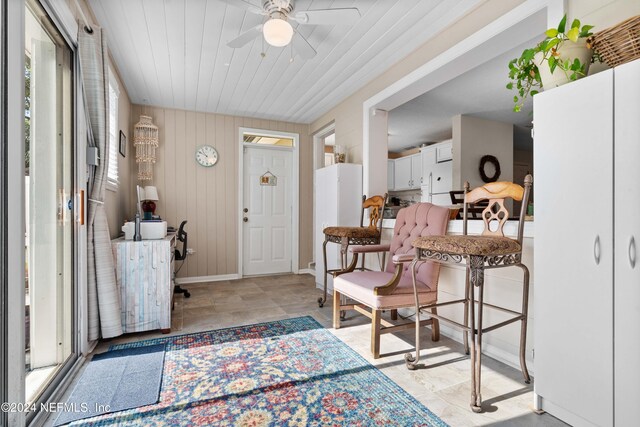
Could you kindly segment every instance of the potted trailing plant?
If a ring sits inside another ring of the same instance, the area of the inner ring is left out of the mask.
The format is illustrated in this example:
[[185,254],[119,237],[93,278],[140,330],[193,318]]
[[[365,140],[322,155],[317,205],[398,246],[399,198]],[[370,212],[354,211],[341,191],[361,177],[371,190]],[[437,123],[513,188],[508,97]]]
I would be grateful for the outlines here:
[[524,50],[520,57],[509,61],[509,76],[511,80],[506,87],[510,90],[515,90],[519,93],[514,96],[514,111],[519,112],[527,97],[536,95],[542,88],[552,88],[586,76],[594,54],[586,40],[591,34],[592,25],[581,25],[580,21],[575,19],[567,31],[566,26],[567,18],[565,14],[557,28],[550,28],[545,32],[546,38],[534,47]]

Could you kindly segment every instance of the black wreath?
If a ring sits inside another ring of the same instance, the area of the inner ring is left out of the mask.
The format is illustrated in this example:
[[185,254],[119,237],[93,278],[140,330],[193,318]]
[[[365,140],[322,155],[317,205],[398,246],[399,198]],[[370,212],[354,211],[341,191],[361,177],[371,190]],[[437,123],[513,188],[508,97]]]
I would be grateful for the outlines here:
[[[489,155],[484,155],[480,161],[479,172],[482,180],[486,183],[495,182],[499,179],[501,172],[499,161],[496,157]],[[486,175],[485,171],[485,167],[486,163],[490,163],[494,165],[495,171],[494,175],[490,177]]]

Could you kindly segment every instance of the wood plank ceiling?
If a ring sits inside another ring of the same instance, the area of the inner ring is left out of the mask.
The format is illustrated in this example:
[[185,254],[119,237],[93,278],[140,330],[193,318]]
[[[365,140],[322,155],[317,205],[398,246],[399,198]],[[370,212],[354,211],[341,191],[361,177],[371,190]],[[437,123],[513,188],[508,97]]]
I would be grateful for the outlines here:
[[[362,16],[354,26],[324,26],[300,25],[298,29],[319,53],[313,58],[305,61],[297,55],[290,63],[291,47],[276,48],[262,42],[262,36],[240,49],[232,49],[225,44],[244,31],[261,23],[263,18],[216,0],[88,0],[96,17],[106,31],[111,52],[133,103],[180,109],[303,123],[311,122],[352,94],[477,5],[478,0],[295,0],[295,11],[357,6]],[[261,0],[246,0],[258,5]]]

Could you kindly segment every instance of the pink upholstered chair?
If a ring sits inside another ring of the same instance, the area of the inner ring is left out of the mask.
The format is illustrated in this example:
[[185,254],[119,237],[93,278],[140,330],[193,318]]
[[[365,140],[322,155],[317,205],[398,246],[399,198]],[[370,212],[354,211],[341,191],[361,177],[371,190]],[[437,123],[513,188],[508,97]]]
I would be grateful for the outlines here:
[[[380,357],[380,335],[416,326],[414,322],[395,324],[381,318],[382,310],[391,310],[391,320],[397,320],[397,309],[415,306],[412,276],[409,266],[414,259],[415,252],[412,243],[417,238],[426,236],[445,235],[449,219],[449,209],[426,203],[418,203],[407,208],[401,209],[398,213],[391,244],[349,247],[354,256],[348,268],[336,274],[334,281],[333,310],[333,327],[339,329],[342,310],[356,310],[372,319],[371,340],[371,349],[374,358]],[[439,263],[425,262],[417,266],[417,276],[420,305],[426,305],[436,302],[439,271]],[[354,271],[356,266],[359,254],[365,253],[389,251],[388,262],[385,271]],[[428,324],[432,324],[432,341],[439,340],[439,322],[433,318],[421,322],[421,326]],[[342,304],[341,300],[342,295],[357,303]]]

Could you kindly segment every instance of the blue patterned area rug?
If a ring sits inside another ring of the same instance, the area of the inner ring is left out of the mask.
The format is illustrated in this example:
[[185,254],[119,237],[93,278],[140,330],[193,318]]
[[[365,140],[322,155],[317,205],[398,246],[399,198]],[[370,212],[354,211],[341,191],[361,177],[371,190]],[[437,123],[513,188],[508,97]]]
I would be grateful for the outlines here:
[[125,411],[103,415],[71,424],[99,426],[401,426],[447,426],[444,422],[373,366],[310,317],[292,319],[112,346],[111,350],[166,344],[164,370],[159,403]]

